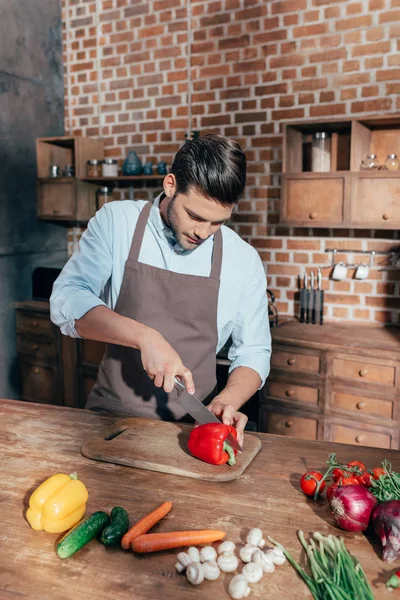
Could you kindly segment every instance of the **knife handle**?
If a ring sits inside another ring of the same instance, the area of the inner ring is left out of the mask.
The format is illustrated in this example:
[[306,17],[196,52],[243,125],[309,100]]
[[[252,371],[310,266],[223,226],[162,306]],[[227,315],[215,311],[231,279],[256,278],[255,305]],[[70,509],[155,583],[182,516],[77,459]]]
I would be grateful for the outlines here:
[[323,325],[324,311],[324,291],[322,290],[320,290],[320,325]]
[[305,294],[304,289],[301,289],[300,292],[300,320],[299,318],[300,323],[304,323],[305,319]]
[[174,386],[178,392],[182,392],[186,390],[186,388],[184,384],[177,378],[175,376],[174,381]]

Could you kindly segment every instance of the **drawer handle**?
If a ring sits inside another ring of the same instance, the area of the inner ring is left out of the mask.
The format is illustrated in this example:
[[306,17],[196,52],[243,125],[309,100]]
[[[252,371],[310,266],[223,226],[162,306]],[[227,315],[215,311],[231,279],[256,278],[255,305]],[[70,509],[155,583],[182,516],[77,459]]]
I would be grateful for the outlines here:
[[33,369],[34,374],[38,374],[40,373],[40,369],[36,367]]
[[40,348],[39,347],[37,344],[33,344],[32,347],[33,350],[36,351]]
[[52,212],[54,214],[59,214],[60,212],[61,211],[57,209],[53,209]]
[[368,374],[368,369],[363,369],[359,371],[359,376],[362,377],[366,377]]
[[296,361],[297,360],[293,358],[289,358],[287,361],[287,363],[290,367],[291,366],[295,365]]
[[33,320],[32,322],[32,326],[35,327],[39,326],[38,325],[38,321],[37,320]]
[[287,397],[292,397],[294,394],[294,390],[290,389],[287,389],[285,393]]
[[384,220],[388,220],[390,219],[390,215],[388,213],[384,213],[382,216],[382,217]]
[[309,214],[309,218],[313,220],[317,218],[317,216],[318,216],[316,212],[312,212]]
[[364,439],[364,435],[358,435],[360,436],[356,436],[355,440],[357,443],[361,443],[363,442],[365,438]]
[[362,410],[364,407],[365,409],[365,402],[361,401],[356,404],[357,409]]
[[287,428],[291,428],[293,426],[294,422],[291,420],[289,420],[285,422],[285,425]]

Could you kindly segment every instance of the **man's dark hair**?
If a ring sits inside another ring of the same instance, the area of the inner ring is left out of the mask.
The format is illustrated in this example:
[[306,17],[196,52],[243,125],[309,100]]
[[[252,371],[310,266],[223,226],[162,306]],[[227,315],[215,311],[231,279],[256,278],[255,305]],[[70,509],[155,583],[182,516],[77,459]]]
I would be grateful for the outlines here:
[[241,148],[235,141],[216,134],[209,134],[186,142],[177,153],[172,164],[171,171],[175,176],[177,184],[177,193],[185,194],[191,188],[208,198],[213,199],[224,205],[236,204],[244,190],[246,179],[246,157]]

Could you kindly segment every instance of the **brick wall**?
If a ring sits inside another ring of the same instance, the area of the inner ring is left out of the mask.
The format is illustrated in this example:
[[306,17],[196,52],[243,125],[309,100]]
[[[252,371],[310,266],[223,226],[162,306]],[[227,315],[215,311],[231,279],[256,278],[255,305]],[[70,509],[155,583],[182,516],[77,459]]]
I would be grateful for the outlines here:
[[[105,137],[108,155],[122,160],[129,148],[134,148],[144,160],[169,162],[184,140],[185,133],[192,130],[215,131],[237,139],[246,152],[249,162],[247,191],[234,216],[234,228],[259,251],[268,271],[268,285],[275,292],[279,311],[288,315],[297,311],[296,294],[298,274],[319,266],[323,267],[327,319],[400,323],[400,272],[385,255],[378,257],[367,281],[354,281],[354,268],[344,282],[329,281],[331,256],[324,249],[333,247],[342,251],[341,257],[350,262],[362,262],[367,257],[347,252],[352,249],[388,251],[400,250],[399,232],[283,229],[278,223],[281,170],[282,121],[400,112],[400,0],[191,0],[89,0],[63,0],[66,97],[66,129],[79,134]],[[153,195],[155,190],[142,189],[140,196]],[[188,66],[188,40],[192,39],[189,71]]]

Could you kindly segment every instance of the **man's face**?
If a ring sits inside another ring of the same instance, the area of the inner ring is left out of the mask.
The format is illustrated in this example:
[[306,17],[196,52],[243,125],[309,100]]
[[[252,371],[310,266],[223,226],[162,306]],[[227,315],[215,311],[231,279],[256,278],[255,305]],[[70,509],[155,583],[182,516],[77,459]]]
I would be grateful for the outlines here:
[[224,206],[214,200],[208,198],[203,196],[194,189],[191,188],[186,194],[175,194],[169,202],[167,209],[167,218],[168,224],[180,246],[185,250],[192,250],[196,248],[219,229],[231,216],[233,209],[233,205],[228,206]]

